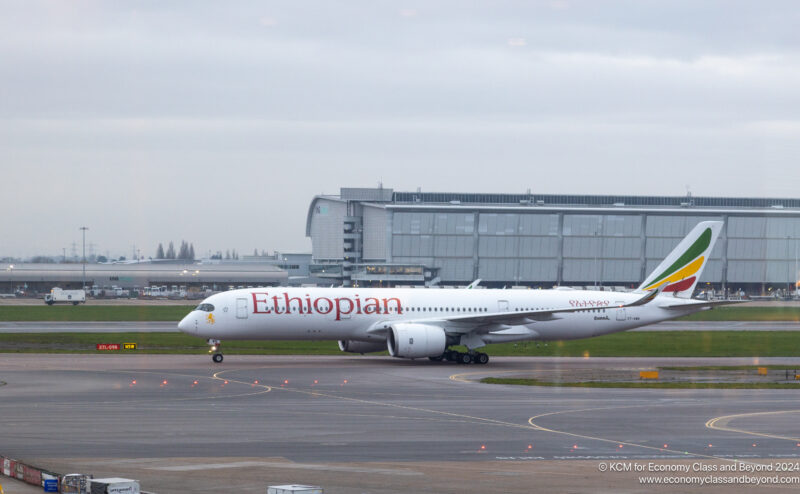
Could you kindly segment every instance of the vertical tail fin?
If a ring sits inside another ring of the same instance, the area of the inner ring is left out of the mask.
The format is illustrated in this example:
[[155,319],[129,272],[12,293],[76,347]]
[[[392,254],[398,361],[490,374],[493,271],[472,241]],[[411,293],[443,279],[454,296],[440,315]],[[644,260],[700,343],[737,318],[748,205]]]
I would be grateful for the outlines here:
[[685,298],[690,298],[705,266],[723,225],[723,221],[706,221],[698,224],[691,231],[658,266],[639,287],[636,291],[649,291],[661,288],[665,292],[673,292],[676,297]]

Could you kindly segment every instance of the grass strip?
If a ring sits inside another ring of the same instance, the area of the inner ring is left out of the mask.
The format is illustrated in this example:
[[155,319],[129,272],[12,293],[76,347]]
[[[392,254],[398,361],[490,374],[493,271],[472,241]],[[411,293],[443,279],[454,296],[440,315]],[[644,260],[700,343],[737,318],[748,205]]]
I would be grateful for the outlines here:
[[761,367],[771,370],[791,370],[800,369],[800,365],[739,365],[737,366],[697,366],[675,367],[670,366],[662,367],[658,367],[659,370],[680,371],[709,371],[720,370],[724,371],[743,370],[752,370],[754,371]]
[[[208,351],[209,347],[203,339],[176,332],[153,332],[129,333],[12,333],[0,334],[0,353],[86,353],[109,354],[202,354]],[[276,355],[291,355],[295,354],[318,355],[342,355],[335,341],[224,341],[222,348],[224,354]],[[137,350],[97,351],[95,346],[102,343],[137,343]]]
[[595,338],[544,343],[537,344],[532,342],[524,343],[491,345],[485,349],[490,355],[521,356],[618,357],[785,357],[800,356],[800,340],[794,332],[779,331],[654,331],[652,332],[622,332]]
[[0,321],[60,321],[65,322],[98,321],[173,321],[178,322],[194,308],[190,306],[180,305],[166,305],[150,306],[146,305],[126,306],[59,305],[47,306],[43,302],[42,306],[0,306]]
[[[489,345],[481,350],[493,356],[637,357],[800,357],[800,340],[794,332],[780,331],[747,332],[743,331],[659,331],[653,332],[617,333],[595,338],[537,344],[532,342]],[[207,345],[203,339],[176,332],[130,332],[122,333],[0,333],[0,352],[70,352],[95,353],[97,343],[138,343],[138,353],[164,353],[187,354],[207,350]],[[222,341],[224,353],[261,355],[282,354],[343,355],[335,341]]]
[[699,312],[677,319],[687,321],[765,321],[770,322],[789,321],[800,322],[800,307],[782,306],[768,307],[722,306],[713,309]]
[[795,390],[800,389],[800,383],[718,383],[668,382],[645,381],[639,382],[615,382],[597,381],[575,382],[556,382],[522,378],[498,378],[488,377],[481,379],[481,383],[534,386],[565,387],[600,388],[646,388],[669,389],[788,389]]

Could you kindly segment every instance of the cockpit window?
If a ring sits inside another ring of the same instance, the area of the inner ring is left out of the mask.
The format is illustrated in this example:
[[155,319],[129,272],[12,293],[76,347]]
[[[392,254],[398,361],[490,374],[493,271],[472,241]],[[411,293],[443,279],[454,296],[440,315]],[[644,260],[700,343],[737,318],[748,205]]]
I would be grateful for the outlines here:
[[203,303],[196,307],[195,311],[196,310],[208,312],[213,312],[215,308],[212,304],[207,303]]

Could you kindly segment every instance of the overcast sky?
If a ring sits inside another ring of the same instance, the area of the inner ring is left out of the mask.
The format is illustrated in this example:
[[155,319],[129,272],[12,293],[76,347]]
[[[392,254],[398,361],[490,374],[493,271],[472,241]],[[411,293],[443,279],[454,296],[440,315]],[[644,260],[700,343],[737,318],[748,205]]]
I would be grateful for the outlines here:
[[796,197],[800,188],[800,10],[794,1],[458,1],[160,1],[19,1],[0,3],[0,256],[56,255],[80,240],[79,226],[89,226],[87,238],[101,254],[130,256],[134,244],[144,256],[154,255],[158,242],[193,241],[198,254],[229,248],[311,252],[304,233],[307,208],[315,193],[338,193],[339,188],[383,186],[400,190],[533,193],[684,195],[688,186],[694,195]]

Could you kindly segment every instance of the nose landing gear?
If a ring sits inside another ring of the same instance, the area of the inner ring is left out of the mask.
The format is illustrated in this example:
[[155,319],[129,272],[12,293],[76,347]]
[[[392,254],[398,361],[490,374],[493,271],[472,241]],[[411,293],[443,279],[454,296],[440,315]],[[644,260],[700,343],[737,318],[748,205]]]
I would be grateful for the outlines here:
[[221,363],[223,360],[223,356],[221,350],[221,341],[214,339],[208,339],[207,342],[211,347],[209,351],[212,355],[212,361],[216,363]]

